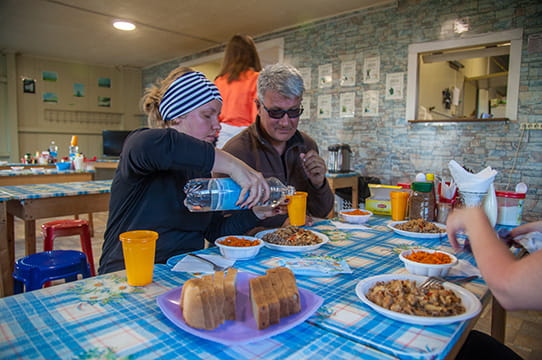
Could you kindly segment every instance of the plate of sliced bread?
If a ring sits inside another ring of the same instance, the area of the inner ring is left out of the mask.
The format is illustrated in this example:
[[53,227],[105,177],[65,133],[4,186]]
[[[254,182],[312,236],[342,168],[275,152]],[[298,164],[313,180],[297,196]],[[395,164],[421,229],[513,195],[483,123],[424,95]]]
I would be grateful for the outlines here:
[[226,345],[236,345],[245,344],[268,338],[286,331],[300,324],[310,317],[323,304],[323,298],[306,289],[297,287],[294,274],[284,266],[268,270],[264,276],[243,272],[230,268],[226,272],[218,271],[213,274],[191,279],[185,282],[183,286],[171,290],[157,297],[157,303],[164,315],[177,326],[190,334]]

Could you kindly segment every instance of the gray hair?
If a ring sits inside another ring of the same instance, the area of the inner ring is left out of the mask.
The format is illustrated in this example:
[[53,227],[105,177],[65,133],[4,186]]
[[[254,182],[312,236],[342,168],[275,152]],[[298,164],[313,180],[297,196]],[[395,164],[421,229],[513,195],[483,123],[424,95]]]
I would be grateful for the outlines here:
[[257,84],[257,95],[259,100],[262,101],[264,96],[267,91],[274,91],[288,98],[302,97],[305,89],[304,86],[303,79],[300,72],[294,67],[286,64],[279,63],[267,66],[259,73]]

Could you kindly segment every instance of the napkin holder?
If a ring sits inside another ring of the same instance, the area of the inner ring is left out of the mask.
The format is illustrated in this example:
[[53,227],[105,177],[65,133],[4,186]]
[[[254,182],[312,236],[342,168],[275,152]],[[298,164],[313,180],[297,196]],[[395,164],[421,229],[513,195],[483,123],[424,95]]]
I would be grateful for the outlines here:
[[385,215],[391,215],[391,208],[390,191],[408,191],[400,186],[388,185],[372,184],[368,184],[371,196],[365,200],[365,209],[370,211],[374,214]]

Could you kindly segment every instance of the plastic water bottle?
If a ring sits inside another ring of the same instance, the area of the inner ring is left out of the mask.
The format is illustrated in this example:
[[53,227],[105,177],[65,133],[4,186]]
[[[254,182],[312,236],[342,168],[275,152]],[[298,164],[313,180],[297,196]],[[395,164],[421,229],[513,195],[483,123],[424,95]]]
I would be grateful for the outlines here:
[[[242,208],[236,205],[242,188],[231,178],[198,178],[189,180],[183,189],[186,195],[184,203],[187,208],[192,212],[222,211],[227,210],[241,210]],[[274,206],[280,203],[286,196],[295,193],[295,187],[285,185],[276,178],[272,177],[266,179],[270,187],[271,193],[269,199],[265,202],[257,205],[260,206]]]
[[58,147],[55,142],[56,141],[51,141],[49,148],[49,154],[51,162],[55,163],[58,156]]

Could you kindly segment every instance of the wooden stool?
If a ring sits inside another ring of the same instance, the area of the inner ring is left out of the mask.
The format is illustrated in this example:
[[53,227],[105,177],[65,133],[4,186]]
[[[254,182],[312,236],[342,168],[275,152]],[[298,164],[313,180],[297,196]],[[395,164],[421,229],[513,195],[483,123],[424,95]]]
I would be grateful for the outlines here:
[[53,242],[56,237],[76,235],[80,235],[81,247],[83,252],[86,256],[88,263],[90,266],[90,272],[92,276],[96,276],[93,258],[91,239],[88,221],[80,219],[66,219],[62,220],[58,220],[45,223],[41,226],[44,239],[44,251],[49,251],[53,250]]

